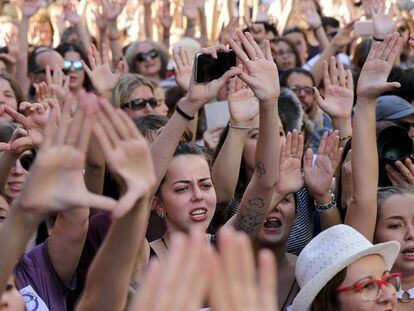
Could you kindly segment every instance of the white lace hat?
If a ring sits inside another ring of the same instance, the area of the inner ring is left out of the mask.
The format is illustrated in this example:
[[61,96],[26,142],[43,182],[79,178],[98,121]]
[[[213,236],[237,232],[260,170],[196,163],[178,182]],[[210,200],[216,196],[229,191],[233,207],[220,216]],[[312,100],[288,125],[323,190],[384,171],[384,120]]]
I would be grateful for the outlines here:
[[324,286],[338,273],[353,262],[368,255],[378,254],[383,258],[387,268],[391,270],[400,250],[400,244],[395,241],[388,242],[374,245],[356,230],[349,226],[345,225],[336,225],[322,232],[317,236],[303,249],[296,262],[296,278],[301,289],[294,301],[292,307],[292,311],[305,311],[309,310],[312,303],[315,298]]

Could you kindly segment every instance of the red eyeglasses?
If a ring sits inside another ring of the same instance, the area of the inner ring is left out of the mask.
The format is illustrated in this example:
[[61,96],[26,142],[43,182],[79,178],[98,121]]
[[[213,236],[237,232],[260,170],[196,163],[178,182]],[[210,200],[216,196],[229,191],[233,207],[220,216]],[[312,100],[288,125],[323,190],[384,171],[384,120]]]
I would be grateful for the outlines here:
[[388,275],[382,280],[365,280],[357,283],[351,286],[338,289],[338,292],[344,292],[349,290],[353,290],[361,294],[364,301],[375,301],[380,295],[381,289],[384,285],[389,288],[395,288],[395,291],[399,289],[401,285],[401,281],[402,273],[393,273]]

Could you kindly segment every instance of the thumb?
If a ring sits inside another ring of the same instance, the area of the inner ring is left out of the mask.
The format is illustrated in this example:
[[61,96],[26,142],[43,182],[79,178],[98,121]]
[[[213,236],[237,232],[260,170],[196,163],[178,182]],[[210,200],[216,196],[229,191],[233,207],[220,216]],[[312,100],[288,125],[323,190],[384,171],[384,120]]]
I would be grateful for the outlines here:
[[98,195],[90,192],[87,192],[82,199],[82,200],[81,204],[85,206],[92,207],[106,211],[110,211],[114,210],[116,205],[117,205],[117,201],[111,198],[102,195]]
[[132,191],[130,187],[127,192],[120,198],[115,209],[112,214],[113,218],[118,219],[122,217],[131,210],[134,206],[136,202],[139,197],[139,193],[135,192],[137,191]]
[[240,68],[235,67],[231,69],[230,69],[219,78],[215,80],[214,80],[210,83],[214,83],[217,88],[220,88],[225,85],[226,82],[231,78],[237,75],[241,74],[241,72],[242,72]]
[[0,151],[10,151],[11,149],[10,144],[2,142],[0,142]]
[[401,84],[398,82],[387,82],[384,86],[383,92],[389,92],[401,87]]

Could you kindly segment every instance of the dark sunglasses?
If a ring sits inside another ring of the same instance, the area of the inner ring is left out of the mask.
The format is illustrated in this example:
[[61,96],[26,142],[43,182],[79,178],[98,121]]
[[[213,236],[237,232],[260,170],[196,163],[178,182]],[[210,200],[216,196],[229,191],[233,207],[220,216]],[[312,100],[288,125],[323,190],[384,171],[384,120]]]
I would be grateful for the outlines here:
[[35,155],[33,154],[26,154],[28,155],[24,155],[20,158],[19,159],[21,166],[27,171],[29,171],[35,159]]
[[136,57],[136,59],[138,62],[142,62],[149,58],[154,59],[160,55],[156,49],[153,49],[149,51],[144,53],[138,53]]
[[157,106],[157,102],[155,98],[150,98],[148,99],[138,99],[132,100],[129,102],[123,104],[119,107],[122,109],[128,108],[134,110],[141,110],[145,108],[148,103],[152,108],[155,108]]
[[81,71],[83,70],[83,66],[81,61],[69,61],[65,60],[64,63],[64,69],[68,70],[68,71],[72,68],[76,71]]

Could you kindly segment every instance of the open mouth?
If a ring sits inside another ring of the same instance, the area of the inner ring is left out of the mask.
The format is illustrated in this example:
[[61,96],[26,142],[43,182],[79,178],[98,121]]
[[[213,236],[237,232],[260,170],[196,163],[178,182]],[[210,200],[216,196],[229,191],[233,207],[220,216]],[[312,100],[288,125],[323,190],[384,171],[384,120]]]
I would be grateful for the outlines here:
[[280,228],[282,224],[280,219],[275,217],[271,217],[273,218],[267,218],[264,224],[264,228],[267,229],[276,229]]
[[414,248],[407,248],[409,249],[405,249],[402,251],[403,257],[409,259],[414,260]]
[[207,209],[203,208],[199,208],[192,210],[190,213],[190,218],[194,221],[199,222],[203,221],[207,219]]

